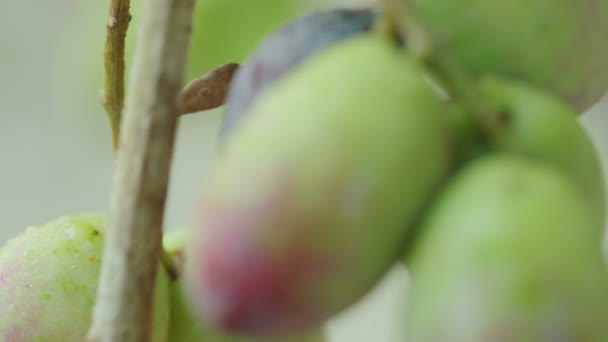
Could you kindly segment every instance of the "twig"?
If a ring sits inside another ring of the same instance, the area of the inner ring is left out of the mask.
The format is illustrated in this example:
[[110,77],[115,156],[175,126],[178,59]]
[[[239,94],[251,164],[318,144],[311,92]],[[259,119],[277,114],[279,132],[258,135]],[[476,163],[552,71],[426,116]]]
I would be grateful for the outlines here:
[[163,217],[177,117],[177,99],[183,76],[192,23],[193,0],[145,0],[142,13],[134,61],[120,137],[120,145],[117,156],[110,212],[110,224],[104,253],[96,306],[93,313],[93,323],[88,336],[88,341],[101,342],[137,342],[150,340],[155,282],[161,247]]
[[212,70],[206,74],[193,80],[187,84],[181,92],[179,106],[179,114],[185,114],[197,112],[215,108],[223,105],[233,76],[239,66],[237,63],[228,63],[220,66]]
[[111,0],[106,26],[106,39],[104,53],[104,59],[105,75],[103,97],[103,104],[107,112],[112,132],[112,138],[114,150],[118,148],[119,133],[121,114],[124,102],[124,80],[125,60],[124,56],[126,35],[131,17],[129,12],[130,0]]

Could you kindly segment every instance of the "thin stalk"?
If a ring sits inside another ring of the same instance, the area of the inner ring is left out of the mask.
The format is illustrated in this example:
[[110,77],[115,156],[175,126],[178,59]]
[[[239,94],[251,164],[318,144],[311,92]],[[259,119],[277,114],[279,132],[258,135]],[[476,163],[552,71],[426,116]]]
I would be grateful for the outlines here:
[[110,122],[114,151],[118,149],[121,115],[124,103],[125,40],[131,17],[129,12],[130,4],[130,0],[111,0],[106,25],[106,39],[104,51],[104,64],[105,72],[103,97],[102,101]]
[[408,51],[417,57],[424,58],[429,55],[432,49],[432,42],[425,29],[417,20],[404,0],[381,0],[384,18],[387,18],[390,24],[406,43],[408,47]]

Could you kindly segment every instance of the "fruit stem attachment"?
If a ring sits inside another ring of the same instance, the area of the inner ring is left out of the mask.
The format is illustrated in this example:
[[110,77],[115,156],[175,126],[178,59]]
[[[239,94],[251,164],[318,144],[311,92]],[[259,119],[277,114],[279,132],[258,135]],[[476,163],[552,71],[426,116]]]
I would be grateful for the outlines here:
[[448,114],[448,120],[456,138],[454,143],[458,145],[460,162],[469,160],[487,152],[488,147],[478,126],[478,114],[492,109],[477,90],[477,79],[472,76],[461,67],[439,53],[434,53],[427,56],[421,60],[427,71],[426,75],[432,83],[441,88],[447,96],[447,100],[453,103],[452,109]]
[[162,248],[160,257],[161,265],[167,273],[171,281],[175,281],[178,277],[178,267],[172,255],[163,249]]
[[390,26],[398,33],[402,40],[405,40],[408,48],[408,53],[412,54],[416,57],[420,58],[424,58],[431,53],[432,47],[432,41],[423,26],[418,21],[413,14],[409,6],[402,0],[381,0],[383,9],[382,14],[388,21]]
[[109,120],[112,133],[112,137],[114,152],[118,149],[121,115],[124,102],[125,45],[125,40],[131,17],[129,12],[130,4],[130,0],[111,0],[106,23],[106,39],[104,51],[104,67],[105,71],[103,97],[102,102],[107,113]]
[[120,135],[120,146],[116,155],[116,164],[110,210],[110,224],[104,251],[96,304],[93,313],[93,321],[87,339],[91,342],[129,342],[150,341],[156,276],[161,253],[162,225],[176,128],[178,95],[182,84],[190,37],[194,0],[144,0],[131,78],[125,105],[125,116]]

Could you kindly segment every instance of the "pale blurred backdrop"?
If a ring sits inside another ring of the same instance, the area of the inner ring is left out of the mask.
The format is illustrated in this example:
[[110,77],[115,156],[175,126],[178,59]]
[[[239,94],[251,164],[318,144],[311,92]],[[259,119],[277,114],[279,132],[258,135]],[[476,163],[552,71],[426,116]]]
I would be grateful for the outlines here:
[[[64,215],[94,211],[107,212],[111,184],[112,156],[109,130],[104,113],[97,99],[102,83],[102,50],[105,31],[106,0],[84,1],[71,0],[33,1],[6,1],[0,14],[0,189],[0,243],[19,233],[27,226],[46,222]],[[212,159],[221,111],[217,110],[185,117],[180,120],[165,221],[167,229],[188,226],[191,220],[193,205],[201,190],[200,184]],[[404,269],[395,269],[380,286],[361,302],[329,324],[328,332],[332,342],[397,342],[402,340],[400,330],[408,278]],[[608,100],[605,96],[603,101],[587,112],[581,120],[591,133],[600,151],[606,169],[608,158]],[[302,1],[305,7],[331,6],[338,2],[367,3],[374,1]],[[221,21],[228,29],[214,35],[242,33],[243,29],[233,26],[242,23],[243,17],[233,23]],[[205,72],[191,67],[189,75]],[[252,11],[247,16],[266,15]],[[200,43],[194,40],[193,49]],[[218,62],[210,58],[209,64]]]

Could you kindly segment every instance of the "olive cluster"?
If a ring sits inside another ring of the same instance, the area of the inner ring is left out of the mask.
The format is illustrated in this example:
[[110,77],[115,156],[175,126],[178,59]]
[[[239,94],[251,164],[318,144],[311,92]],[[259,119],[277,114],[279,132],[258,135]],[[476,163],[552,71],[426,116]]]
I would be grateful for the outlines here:
[[[154,311],[154,342],[324,341],[323,325],[366,295],[396,262],[405,264],[414,278],[403,323],[410,341],[607,341],[604,325],[608,318],[608,277],[601,250],[605,213],[605,184],[595,148],[577,120],[577,112],[588,108],[608,87],[608,0],[513,0],[507,1],[409,0],[412,12],[402,19],[418,24],[411,31],[394,28],[396,14],[365,9],[336,9],[300,16],[268,35],[237,71],[229,87],[217,161],[206,181],[194,228],[167,235],[164,246],[167,258],[159,268]],[[103,214],[68,216],[27,230],[0,249],[0,341],[84,341],[95,298],[107,219]],[[426,39],[428,48],[422,54],[415,43]]]
[[313,331],[363,297],[397,260],[405,263],[414,277],[404,324],[411,341],[601,341],[608,338],[602,326],[608,315],[608,278],[600,252],[605,203],[603,174],[592,142],[577,121],[577,111],[590,105],[606,88],[606,77],[594,71],[607,65],[604,40],[608,35],[605,17],[608,4],[596,1],[419,1],[412,1],[413,14],[430,41],[430,49],[423,54],[414,52],[417,31],[400,33],[386,27],[387,14],[364,10],[336,10],[301,17],[268,36],[236,73],[227,97],[220,155],[206,185],[198,211],[199,219],[188,246],[184,272],[189,305],[204,324],[232,333],[261,337],[286,336]]

